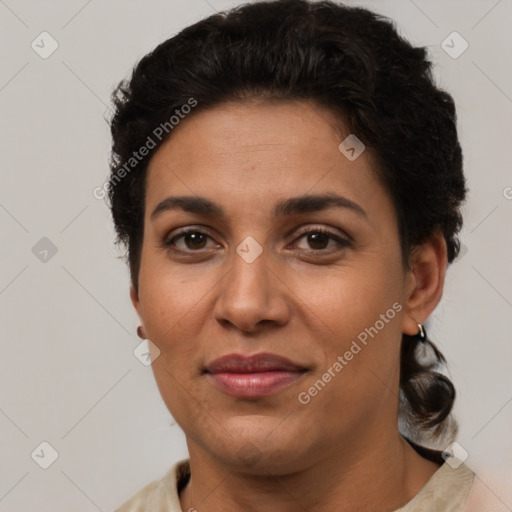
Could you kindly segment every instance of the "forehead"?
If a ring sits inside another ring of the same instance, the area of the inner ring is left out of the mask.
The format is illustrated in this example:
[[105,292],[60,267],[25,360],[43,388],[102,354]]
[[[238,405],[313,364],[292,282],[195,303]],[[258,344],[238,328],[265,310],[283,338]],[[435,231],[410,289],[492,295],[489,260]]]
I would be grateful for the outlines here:
[[183,120],[173,131],[170,138],[159,147],[149,164],[147,177],[146,216],[150,215],[152,209],[168,195],[194,195],[217,198],[232,205],[239,202],[249,208],[259,207],[270,210],[271,198],[302,195],[309,193],[341,193],[351,199],[360,201],[369,194],[384,193],[373,170],[375,163],[371,152],[366,150],[352,162],[340,150],[338,145],[351,134],[340,117],[312,102],[290,101],[285,103],[266,102],[226,103],[210,109],[196,112]]
[[246,155],[252,152],[263,153],[294,151],[305,154],[311,151],[334,144],[343,137],[343,132],[349,133],[341,121],[330,112],[310,102],[297,101],[275,102],[252,101],[229,102],[201,111],[195,112],[181,121],[171,134],[170,138],[161,146],[152,160],[157,161],[162,153],[172,153],[174,158],[193,161],[195,157],[200,158],[205,154],[219,158],[223,155],[232,157],[241,151]]

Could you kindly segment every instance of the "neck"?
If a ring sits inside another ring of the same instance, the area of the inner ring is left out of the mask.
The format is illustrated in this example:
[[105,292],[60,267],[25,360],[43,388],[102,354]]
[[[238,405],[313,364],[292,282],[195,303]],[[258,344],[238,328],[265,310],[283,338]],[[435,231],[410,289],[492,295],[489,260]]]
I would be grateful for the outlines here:
[[[264,468],[256,474],[249,474],[238,467],[227,466],[210,457],[196,445],[189,443],[191,474],[190,481],[180,496],[182,510],[206,510],[210,512],[269,511],[295,512],[299,510],[331,511],[346,512],[357,510],[370,510],[393,511],[403,506],[415,496],[440,466],[423,458],[397,433],[385,440],[376,435],[364,436],[358,435],[354,442],[346,443],[341,450],[329,450],[325,457],[317,459],[304,469],[280,475],[265,474]],[[361,443],[363,437],[367,442]]]

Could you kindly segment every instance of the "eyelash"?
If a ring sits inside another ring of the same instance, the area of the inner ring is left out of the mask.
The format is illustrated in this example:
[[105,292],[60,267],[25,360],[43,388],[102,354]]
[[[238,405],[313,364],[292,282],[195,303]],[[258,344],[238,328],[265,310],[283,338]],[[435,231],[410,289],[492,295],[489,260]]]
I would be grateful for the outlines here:
[[[295,240],[301,239],[311,234],[323,234],[327,235],[338,244],[338,248],[322,249],[316,249],[304,250],[302,251],[308,254],[322,255],[330,254],[339,250],[352,246],[352,242],[324,228],[318,228],[310,229],[299,234]],[[176,240],[188,234],[194,233],[204,235],[212,239],[214,238],[209,233],[196,228],[186,228],[181,231],[172,237],[163,240],[160,245],[163,248],[179,254],[200,254],[204,249],[183,251],[185,250],[175,248],[174,244]]]

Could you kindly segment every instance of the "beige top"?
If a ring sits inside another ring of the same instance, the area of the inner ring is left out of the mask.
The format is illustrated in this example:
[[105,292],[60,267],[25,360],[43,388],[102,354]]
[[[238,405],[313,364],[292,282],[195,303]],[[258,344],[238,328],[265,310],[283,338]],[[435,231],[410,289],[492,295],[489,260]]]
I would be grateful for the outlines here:
[[[461,512],[474,480],[474,473],[463,463],[454,469],[446,461],[432,476],[413,499],[395,512]],[[149,484],[114,512],[183,512],[180,503],[178,490],[184,488],[190,476],[190,468],[188,458],[175,463],[163,478]]]

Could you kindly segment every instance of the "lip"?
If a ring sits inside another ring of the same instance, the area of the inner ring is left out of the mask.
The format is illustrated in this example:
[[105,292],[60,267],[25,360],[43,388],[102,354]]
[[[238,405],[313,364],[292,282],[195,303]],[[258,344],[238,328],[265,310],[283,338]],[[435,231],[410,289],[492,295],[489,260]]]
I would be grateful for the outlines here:
[[297,381],[307,369],[283,357],[268,353],[262,353],[251,356],[246,356],[238,354],[230,354],[215,360],[206,367],[205,372],[217,388],[230,395],[239,398],[255,398],[267,396],[274,394]]

